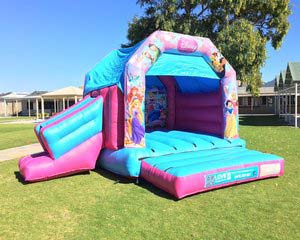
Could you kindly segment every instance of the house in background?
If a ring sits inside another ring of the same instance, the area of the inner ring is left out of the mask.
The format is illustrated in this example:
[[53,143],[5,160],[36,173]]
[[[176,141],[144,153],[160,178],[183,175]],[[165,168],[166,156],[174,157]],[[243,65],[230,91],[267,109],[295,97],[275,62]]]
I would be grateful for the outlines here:
[[[300,102],[300,98],[299,94],[300,90],[300,62],[289,62],[286,69],[279,72],[279,73],[274,79],[274,80],[267,83],[262,87],[260,89],[260,95],[257,97],[253,97],[250,93],[246,91],[246,87],[241,86],[238,88],[239,102],[239,113],[248,115],[263,114],[263,115],[270,114],[276,114],[280,116],[284,116],[285,120],[286,120],[292,124],[295,124],[295,117],[300,111],[300,104],[296,104]],[[295,96],[298,96],[296,101]],[[294,113],[294,117],[292,116]]]
[[[35,91],[25,96],[22,100],[22,110],[21,115],[24,116],[32,116],[36,115],[37,108],[37,104],[35,100],[41,98],[41,95],[47,93],[47,91]],[[38,107],[41,108],[40,104]]]
[[279,79],[275,83],[274,89],[276,90],[276,107],[275,112],[280,116],[278,117],[283,117],[286,122],[295,126],[296,128],[298,125],[298,121],[300,110],[300,70],[300,62],[288,62],[286,70],[280,72]]
[[46,117],[52,116],[77,102],[82,99],[83,89],[79,87],[70,86],[65,88],[59,89],[51,92],[43,91],[35,91],[29,94],[27,93],[9,93],[0,95],[0,116],[35,116],[43,119]]
[[40,107],[41,114],[41,118],[44,119],[46,115],[46,117],[54,115],[59,112],[64,110],[69,107],[81,100],[83,97],[83,88],[79,87],[78,87],[71,86],[67,87],[50,92],[41,95],[41,109]]
[[[284,115],[285,117],[290,114],[295,114],[296,105],[298,105],[297,108],[296,114],[300,112],[300,106],[296,103],[295,98],[296,94],[298,97],[298,102],[300,102],[299,95],[300,90],[298,85],[295,89],[295,83],[300,82],[300,62],[289,62],[287,65],[287,69],[282,71],[276,76],[274,80],[267,83],[262,87],[260,89],[260,95],[257,97],[253,97],[250,93],[246,91],[246,87],[241,86],[238,88],[239,114],[251,115],[260,114],[264,115],[269,114],[277,114],[280,116]],[[35,91],[29,94],[25,93],[10,93],[0,94],[0,116],[17,116],[21,115],[26,116],[36,116],[43,119],[59,112],[72,105],[81,99],[82,99],[83,91],[82,87],[76,87],[71,86],[60,89],[50,92],[42,91]],[[297,88],[299,93],[294,93]]]
[[20,93],[11,92],[7,93],[4,93],[0,95],[0,116],[17,116],[22,113],[22,109],[23,105],[22,102],[23,98],[27,96],[29,94],[27,93]]
[[260,114],[266,115],[267,114],[275,114],[275,98],[276,94],[274,90],[274,86],[265,86],[260,88],[260,95],[257,97],[252,96],[251,92],[246,91],[246,87],[239,87],[238,90],[239,110],[239,114],[251,115]]

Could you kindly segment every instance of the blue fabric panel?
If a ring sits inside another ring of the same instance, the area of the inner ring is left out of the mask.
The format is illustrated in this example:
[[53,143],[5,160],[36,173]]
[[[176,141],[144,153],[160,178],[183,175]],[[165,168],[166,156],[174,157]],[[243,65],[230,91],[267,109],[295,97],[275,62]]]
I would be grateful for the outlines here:
[[[171,137],[183,139],[186,141],[190,141],[195,142],[193,143],[197,145],[197,150],[203,150],[207,149],[220,148],[232,147],[241,146],[245,147],[246,144],[244,139],[237,139],[231,140],[220,138],[219,137],[205,134],[198,133],[186,132],[179,131],[173,130],[175,131],[168,132],[173,136]],[[210,148],[208,144],[210,144]]]
[[164,85],[160,80],[158,77],[154,76],[146,76],[146,91],[151,91],[151,89],[155,88],[159,88],[157,89],[162,91],[165,90],[165,86]]
[[168,155],[156,157],[146,159],[145,161],[153,166],[154,166],[162,170],[163,169],[165,170],[174,167],[182,166],[200,162],[206,162],[208,157],[213,158],[218,158],[226,153],[229,154],[231,150],[232,151],[239,151],[239,154],[249,151],[245,148],[238,147],[238,148],[234,147],[236,148],[231,148],[229,152],[227,147],[224,151],[224,149],[215,149],[198,151],[182,153],[178,154],[172,156]]
[[101,97],[100,99],[96,101],[87,107],[83,110],[55,125],[46,129],[43,133],[49,147],[53,153],[55,159],[56,159],[98,133],[102,131],[102,117],[103,101]]
[[130,48],[125,48],[113,51],[104,58],[91,70],[86,74],[84,88],[84,95],[92,91],[117,84],[123,90],[124,78],[124,72],[125,66],[128,61],[133,54],[142,43],[141,42]]
[[206,93],[219,91],[220,83],[219,79],[206,78],[202,77],[188,77],[176,76],[175,78],[180,91],[184,93]]
[[170,138],[175,138],[179,140],[184,140],[184,142],[191,144],[194,146],[195,146],[195,151],[200,150],[214,149],[214,145],[212,142],[208,141],[205,140],[199,137],[201,135],[199,134],[191,133],[187,132],[177,131],[170,131],[169,134]]
[[[190,54],[188,55],[178,54],[171,52],[164,52],[151,67],[145,76],[157,76],[161,75],[178,76],[201,77],[195,87],[200,89],[199,83],[206,82],[205,86],[201,84],[201,88],[204,92],[207,84],[212,88],[216,86],[219,78],[215,72],[207,62],[203,56]],[[124,85],[124,71],[126,63],[143,42],[143,41],[130,48],[126,48],[115,50],[110,53],[104,58],[86,74],[84,88],[84,95],[92,91],[117,84],[122,90]]]
[[71,107],[67,109],[63,112],[54,116],[47,120],[43,122],[42,123],[35,126],[36,131],[39,135],[41,128],[42,128],[52,123],[57,120],[61,119],[62,118],[81,107],[85,105],[94,99],[92,98],[85,98],[76,105],[72,106]]
[[232,148],[225,148],[210,150],[192,152],[186,153],[182,153],[174,155],[163,156],[154,158],[150,158],[143,160],[155,167],[172,175],[179,177],[190,175],[211,170],[217,169],[237,166],[247,164],[269,161],[277,160],[282,159],[278,156],[270,154],[266,154],[256,151],[247,149],[243,147],[236,147]]
[[171,76],[189,76],[200,77],[212,79],[220,79],[215,72],[206,61],[203,57],[186,55],[168,54],[170,53],[162,53],[155,63],[151,67],[148,71],[146,75],[149,76],[162,76],[166,75]]
[[152,151],[151,150],[147,148],[143,149],[139,148],[133,149],[135,148],[122,148],[124,149],[116,150],[117,151],[106,149],[102,150],[99,158],[101,167],[117,174],[125,176],[138,177],[140,173],[141,163],[140,159],[148,155],[152,154],[148,151]]
[[150,133],[146,133],[146,148],[125,148],[115,151],[106,149],[101,152],[100,159],[100,165],[104,168],[118,174],[126,176],[139,176],[140,168],[141,164],[140,160],[147,159],[156,159],[156,157],[165,156],[171,156],[176,158],[179,154],[198,151],[215,149],[220,147],[225,148],[241,147],[244,146],[244,140],[229,141],[224,139],[212,136],[201,134],[178,131],[171,131],[167,132],[161,131],[155,131]]
[[[165,151],[160,150],[160,153],[161,155],[168,154],[171,152],[179,151],[182,152],[195,151],[196,147],[192,142],[188,142],[181,139],[175,138],[171,138],[167,141],[169,142],[163,145],[164,149],[163,150]],[[148,142],[150,142],[150,144],[153,144],[152,148],[155,149],[156,152],[159,145],[159,144],[163,144],[158,141],[164,142],[165,138],[165,136],[158,132],[153,132],[152,134],[148,134],[147,137]]]
[[247,147],[246,146],[246,141],[242,139],[238,138],[234,139],[227,139],[227,141],[229,141],[232,145],[237,146]]

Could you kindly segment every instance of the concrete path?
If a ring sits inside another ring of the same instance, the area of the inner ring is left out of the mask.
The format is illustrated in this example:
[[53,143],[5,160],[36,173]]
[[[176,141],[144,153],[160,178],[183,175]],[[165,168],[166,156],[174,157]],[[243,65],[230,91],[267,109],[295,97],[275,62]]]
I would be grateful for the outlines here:
[[35,153],[37,153],[43,151],[42,147],[41,147],[40,143],[35,143],[33,144],[27,145],[19,147],[12,148],[3,150],[0,150],[0,162],[6,161],[8,160],[21,158],[21,157]]

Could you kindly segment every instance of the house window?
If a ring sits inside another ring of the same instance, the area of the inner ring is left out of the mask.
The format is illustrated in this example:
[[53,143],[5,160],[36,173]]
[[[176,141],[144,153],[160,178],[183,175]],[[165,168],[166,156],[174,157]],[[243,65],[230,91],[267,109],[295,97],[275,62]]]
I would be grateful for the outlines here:
[[44,104],[44,108],[47,109],[54,109],[54,103],[51,101],[45,101]]
[[[33,110],[33,102],[30,102],[30,110]],[[29,106],[28,101],[26,105],[27,110],[29,110]]]
[[255,100],[253,102],[255,103],[252,105],[256,107],[262,105],[262,99],[260,97],[256,97],[252,100]]
[[253,97],[248,97],[248,106],[251,106],[251,98]]
[[238,99],[239,103],[240,104],[238,105],[243,106],[247,105],[247,100],[246,102],[247,98],[243,97],[239,97],[239,101]]
[[267,104],[268,106],[272,106],[273,104],[273,97],[267,97]]

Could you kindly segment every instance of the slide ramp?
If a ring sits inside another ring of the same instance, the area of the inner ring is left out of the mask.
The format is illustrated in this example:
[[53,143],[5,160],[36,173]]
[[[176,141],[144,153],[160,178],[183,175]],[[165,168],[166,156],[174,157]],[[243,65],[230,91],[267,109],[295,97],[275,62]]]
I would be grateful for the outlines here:
[[94,169],[96,161],[102,148],[103,139],[102,132],[103,97],[99,96],[95,98],[88,96],[81,101],[71,107],[49,119],[35,126],[34,130],[40,143],[44,147],[44,152],[24,157],[19,162],[19,166],[20,172],[26,181],[40,181],[68,175],[83,171]]

